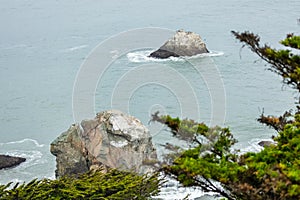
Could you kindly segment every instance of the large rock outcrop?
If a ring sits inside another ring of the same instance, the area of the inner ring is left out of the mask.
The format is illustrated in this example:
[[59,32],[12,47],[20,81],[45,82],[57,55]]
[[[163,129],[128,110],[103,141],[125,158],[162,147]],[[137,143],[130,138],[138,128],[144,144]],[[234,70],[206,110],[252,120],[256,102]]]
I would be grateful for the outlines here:
[[72,125],[68,130],[60,135],[56,140],[51,143],[51,153],[56,156],[57,168],[56,173],[56,177],[60,177],[64,175],[77,174],[85,172],[89,170],[100,168],[104,170],[108,168],[113,168],[117,169],[134,171],[138,173],[145,173],[153,171],[153,165],[151,165],[157,161],[157,156],[156,151],[152,143],[152,138],[147,128],[137,119],[121,112],[113,110],[115,111],[105,111],[97,114],[96,118],[89,120],[82,120],[81,125],[77,124]]
[[26,161],[26,158],[18,157],[11,156],[7,155],[0,155],[0,169],[11,168],[16,166]]
[[151,53],[149,57],[162,58],[167,58],[173,56],[173,57],[186,56],[193,56],[199,54],[206,53],[210,52],[207,49],[205,44],[199,35],[195,33],[191,32],[186,32],[182,30],[178,30],[180,31],[177,31],[173,38],[170,39],[164,44],[158,50]]

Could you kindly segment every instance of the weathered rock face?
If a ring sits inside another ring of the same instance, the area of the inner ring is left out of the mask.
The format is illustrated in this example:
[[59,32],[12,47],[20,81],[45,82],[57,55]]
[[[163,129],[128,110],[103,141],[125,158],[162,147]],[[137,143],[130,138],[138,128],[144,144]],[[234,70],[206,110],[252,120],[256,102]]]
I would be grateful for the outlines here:
[[161,58],[167,58],[171,56],[175,57],[184,56],[191,56],[204,53],[208,53],[209,52],[206,47],[205,43],[204,43],[199,35],[195,33],[191,32],[186,32],[182,30],[178,30],[180,31],[177,31],[173,38],[170,39],[162,46],[156,51],[150,54],[150,57]]
[[82,120],[81,125],[77,124],[73,125],[65,132],[60,135],[56,140],[52,142],[50,152],[57,157],[56,158],[57,165],[56,176],[58,177],[69,174],[76,174],[85,172],[89,170],[100,168],[105,169],[110,168],[114,168],[122,170],[132,170],[138,173],[146,173],[152,171],[153,169],[151,165],[157,161],[157,156],[156,151],[152,143],[152,139],[148,129],[137,119],[131,116],[125,114],[119,111],[103,111],[105,112],[98,113],[96,118],[91,120]]
[[26,160],[25,158],[17,157],[5,155],[0,155],[0,169],[11,168],[16,166],[22,163],[23,162],[27,161]]

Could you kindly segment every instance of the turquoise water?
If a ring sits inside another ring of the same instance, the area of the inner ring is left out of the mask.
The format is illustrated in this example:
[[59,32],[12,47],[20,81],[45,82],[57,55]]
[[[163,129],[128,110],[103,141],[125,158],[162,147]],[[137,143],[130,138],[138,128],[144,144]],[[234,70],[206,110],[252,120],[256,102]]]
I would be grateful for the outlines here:
[[[196,57],[191,60],[205,67],[212,65],[218,69],[220,80],[224,83],[226,112],[224,125],[229,127],[240,142],[238,148],[254,148],[257,140],[270,138],[273,132],[255,121],[263,109],[268,114],[278,115],[289,109],[294,107],[294,95],[292,90],[282,85],[280,77],[267,70],[265,64],[246,48],[241,50],[241,44],[234,39],[230,32],[232,30],[242,31],[249,30],[259,34],[264,42],[280,48],[278,41],[284,38],[287,33],[295,32],[299,34],[300,26],[296,23],[299,17],[300,2],[296,0],[286,2],[275,0],[271,2],[254,0],[250,1],[229,0],[224,2],[214,1],[114,1],[64,1],[2,0],[0,8],[0,123],[0,152],[27,157],[27,162],[13,169],[0,171],[0,184],[12,181],[27,181],[33,178],[54,177],[55,161],[49,152],[49,144],[74,122],[72,102],[73,86],[81,66],[90,53],[98,44],[114,35],[137,28],[154,27],[172,30],[184,29],[199,33],[213,54],[205,57]],[[130,95],[129,100],[120,98],[125,90],[119,90],[112,102],[111,95],[119,80],[133,81],[138,79],[121,77],[128,72],[137,70],[139,66],[154,65],[174,70],[189,80],[190,86],[195,92],[200,115],[197,120],[209,122],[212,110],[210,94],[204,80],[198,77],[193,68],[189,67],[189,61],[172,59],[162,62],[145,58],[147,52],[159,47],[152,44],[151,48],[137,49],[117,56],[105,75],[99,80],[95,94],[95,111],[119,107],[125,102],[131,114],[139,118],[153,131],[153,138],[156,143],[169,139],[164,130],[154,124],[148,125],[149,115],[156,110],[184,117],[194,117],[195,109],[192,103],[182,113],[180,101],[168,86],[164,87],[160,84],[139,85]],[[169,82],[180,91],[185,90],[182,83]]]

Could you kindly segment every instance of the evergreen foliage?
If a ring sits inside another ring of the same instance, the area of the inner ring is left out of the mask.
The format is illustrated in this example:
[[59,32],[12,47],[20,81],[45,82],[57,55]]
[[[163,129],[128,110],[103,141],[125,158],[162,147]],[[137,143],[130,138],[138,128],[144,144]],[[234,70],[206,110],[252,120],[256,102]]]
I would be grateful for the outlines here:
[[[175,178],[185,186],[199,186],[205,191],[215,192],[228,199],[233,199],[256,200],[262,199],[267,200],[285,199],[290,200],[300,199],[300,117],[299,106],[294,114],[290,111],[286,111],[281,117],[265,116],[263,112],[258,121],[271,127],[278,131],[278,135],[274,138],[275,144],[264,148],[261,152],[255,153],[247,153],[242,155],[231,148],[237,142],[233,137],[228,128],[221,128],[219,127],[209,128],[202,123],[198,123],[192,120],[173,118],[169,116],[159,116],[157,112],[152,116],[153,120],[166,124],[171,130],[173,135],[182,137],[182,133],[189,136],[194,144],[192,148],[182,151],[180,155],[175,159],[171,165],[166,165],[162,168],[166,173]],[[300,92],[300,56],[296,54],[291,49],[279,50],[273,49],[266,45],[261,46],[259,37],[250,32],[238,33],[233,31],[234,36],[239,40],[249,46],[252,51],[270,64],[270,70],[282,76],[283,82]],[[282,44],[290,48],[299,49],[300,43],[300,37],[289,34],[285,40],[281,41]]]
[[[200,186],[204,191],[217,193],[229,199],[243,199],[247,200],[268,199],[300,199],[300,115],[296,115],[293,123],[285,126],[283,131],[279,132],[278,136],[274,138],[276,144],[265,148],[260,153],[248,153],[244,155],[239,155],[238,151],[233,151],[231,147],[237,142],[233,137],[228,128],[222,128],[218,127],[210,128],[205,132],[200,135],[207,139],[201,141],[196,137],[194,141],[197,145],[193,148],[184,151],[175,159],[171,165],[164,166],[163,169],[166,173],[174,177],[185,186]],[[182,122],[178,119],[174,118],[175,121]],[[173,118],[168,117],[170,121]],[[161,117],[166,119],[166,116]]]
[[102,173],[101,171],[96,171],[83,174],[77,177],[66,176],[56,180],[51,180],[47,179],[41,180],[33,180],[26,184],[16,184],[12,187],[12,183],[0,186],[0,199],[7,200],[29,200],[53,199],[57,200],[64,199],[72,199],[76,200],[85,199],[107,199],[111,200],[114,199],[118,200],[123,199],[149,199],[152,195],[156,195],[158,192],[158,188],[160,184],[157,174],[150,176],[141,176],[134,173],[115,170],[111,170],[106,173]]

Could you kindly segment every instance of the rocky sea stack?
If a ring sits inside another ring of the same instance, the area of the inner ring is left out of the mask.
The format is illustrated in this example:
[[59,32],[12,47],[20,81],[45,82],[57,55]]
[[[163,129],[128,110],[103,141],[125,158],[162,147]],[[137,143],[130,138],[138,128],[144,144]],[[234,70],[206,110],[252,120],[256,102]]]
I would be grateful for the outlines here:
[[6,155],[0,155],[0,169],[11,168],[16,166],[26,161],[26,159],[21,157],[17,157]]
[[83,173],[95,169],[101,169],[105,170],[111,168],[123,170],[134,171],[141,174],[153,171],[153,165],[157,160],[156,150],[152,143],[152,138],[147,128],[136,118],[115,110],[110,111],[105,111],[97,114],[96,118],[89,120],[83,120],[80,125],[76,124],[72,125],[68,130],[60,135],[51,145],[51,153],[56,156],[57,168],[56,173],[56,177],[60,177],[64,175],[77,174]]
[[175,35],[164,44],[157,50],[153,52],[149,55],[150,57],[159,58],[167,58],[173,56],[173,57],[186,56],[192,56],[204,53],[208,53],[209,52],[207,49],[205,44],[199,35],[195,33],[191,32],[187,32],[183,30],[178,30]]

